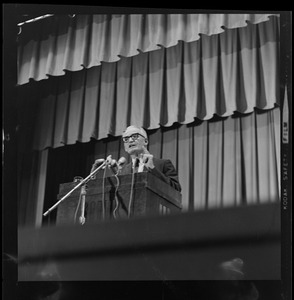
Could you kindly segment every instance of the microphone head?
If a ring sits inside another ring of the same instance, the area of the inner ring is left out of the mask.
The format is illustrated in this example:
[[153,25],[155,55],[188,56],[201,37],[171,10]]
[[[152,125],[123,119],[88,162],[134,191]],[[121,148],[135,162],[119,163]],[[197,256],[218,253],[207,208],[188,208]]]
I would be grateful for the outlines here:
[[109,165],[112,161],[112,155],[108,155],[110,156],[107,156],[106,161]]
[[110,162],[110,166],[113,167],[117,165],[117,161],[114,159],[113,158]]
[[117,162],[119,166],[123,166],[126,162],[126,158],[125,157],[121,157],[118,161],[119,162]]
[[96,165],[97,165],[104,162],[106,160],[104,159],[96,159],[94,163]]
[[[94,172],[95,169],[100,165],[105,162],[105,159],[96,159],[93,165],[92,166],[91,173]],[[96,175],[94,175],[90,177],[92,178],[90,179],[94,179],[92,180],[96,179]]]

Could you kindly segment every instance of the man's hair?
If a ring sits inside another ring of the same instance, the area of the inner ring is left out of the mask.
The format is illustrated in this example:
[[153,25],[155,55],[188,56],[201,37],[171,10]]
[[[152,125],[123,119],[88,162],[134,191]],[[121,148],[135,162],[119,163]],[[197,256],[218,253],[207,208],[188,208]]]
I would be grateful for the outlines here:
[[144,135],[144,138],[148,139],[148,137],[146,131],[141,127],[139,127],[135,125],[131,125],[127,127],[123,133],[123,134],[127,132],[129,130],[134,129],[138,131],[143,137]]

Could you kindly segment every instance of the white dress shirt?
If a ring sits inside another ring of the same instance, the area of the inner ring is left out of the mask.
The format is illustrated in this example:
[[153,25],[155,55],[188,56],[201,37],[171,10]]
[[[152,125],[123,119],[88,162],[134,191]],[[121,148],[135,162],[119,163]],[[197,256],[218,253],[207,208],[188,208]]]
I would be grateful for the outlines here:
[[139,159],[139,166],[137,172],[140,173],[138,172],[143,172],[144,168],[144,164],[142,160],[142,158],[136,158],[132,159],[132,161],[133,166],[135,166],[136,160],[137,159]]

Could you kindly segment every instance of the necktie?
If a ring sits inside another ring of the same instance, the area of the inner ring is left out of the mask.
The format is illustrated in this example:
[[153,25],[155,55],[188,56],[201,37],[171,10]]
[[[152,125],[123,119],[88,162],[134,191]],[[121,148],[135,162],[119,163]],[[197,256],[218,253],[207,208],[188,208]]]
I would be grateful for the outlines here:
[[144,168],[144,164],[142,160],[140,160],[142,159],[138,160],[134,167],[134,172],[137,173],[143,172]]

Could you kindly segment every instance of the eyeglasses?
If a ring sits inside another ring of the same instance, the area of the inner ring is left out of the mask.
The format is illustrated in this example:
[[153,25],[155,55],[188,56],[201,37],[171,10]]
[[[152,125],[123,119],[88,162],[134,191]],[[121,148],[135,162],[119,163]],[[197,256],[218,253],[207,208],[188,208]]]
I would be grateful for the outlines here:
[[129,140],[131,137],[134,141],[138,139],[139,137],[140,136],[144,138],[145,138],[144,136],[138,133],[135,133],[129,136],[122,137],[123,142],[125,143],[129,142]]

